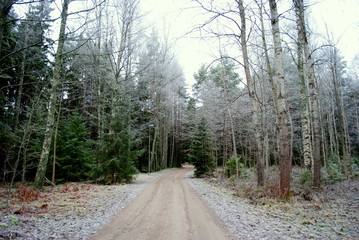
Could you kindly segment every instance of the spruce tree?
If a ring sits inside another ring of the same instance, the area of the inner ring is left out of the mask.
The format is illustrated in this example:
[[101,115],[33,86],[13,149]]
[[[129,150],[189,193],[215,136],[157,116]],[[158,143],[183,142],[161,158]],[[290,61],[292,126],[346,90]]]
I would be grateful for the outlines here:
[[191,142],[190,148],[190,152],[188,156],[191,162],[195,167],[194,173],[196,177],[201,177],[207,175],[212,175],[215,168],[215,161],[211,153],[210,137],[207,131],[207,126],[206,121],[203,117],[196,127],[194,135]]
[[89,140],[89,131],[84,122],[83,118],[79,115],[75,114],[66,121],[62,121],[63,123],[59,131],[58,136],[58,140],[56,152],[56,159],[57,157],[56,166],[56,179],[58,182],[65,181],[76,181],[85,180],[91,175],[93,168],[95,164],[94,154],[91,148],[91,143]]
[[140,143],[141,143],[137,136],[138,135],[137,131],[133,128],[134,120],[132,119],[130,103],[127,99],[120,99],[118,103],[114,107],[113,111],[115,111],[114,115],[109,126],[109,132],[105,134],[103,139],[99,141],[102,146],[103,151],[99,153],[102,159],[97,166],[97,176],[103,178],[105,184],[121,182],[130,182],[134,180],[135,176],[138,172],[137,168],[135,167],[135,163],[144,152],[145,151],[139,148]]

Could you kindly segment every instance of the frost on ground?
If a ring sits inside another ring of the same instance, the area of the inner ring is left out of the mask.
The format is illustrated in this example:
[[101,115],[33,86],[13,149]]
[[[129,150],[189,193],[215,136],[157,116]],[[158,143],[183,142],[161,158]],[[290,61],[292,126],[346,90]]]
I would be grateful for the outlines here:
[[164,173],[163,172],[149,174],[140,174],[136,181],[131,184],[106,186],[100,185],[74,183],[56,186],[54,189],[50,187],[45,190],[36,201],[26,202],[21,202],[14,198],[10,199],[10,209],[5,209],[6,189],[2,188],[0,194],[0,239],[84,239],[98,230],[104,225],[110,221],[113,216],[119,212],[139,194],[148,183]]
[[[283,202],[272,199],[266,199],[266,202],[261,201],[261,205],[255,205],[251,204],[251,200],[235,196],[236,192],[220,184],[216,180],[194,178],[188,175],[187,181],[201,197],[211,207],[233,235],[238,239],[328,239],[359,239],[359,207],[358,182],[346,183],[344,182],[339,186],[324,187],[324,192],[328,192],[324,197],[308,202],[304,202],[294,199],[287,202]],[[331,193],[335,187],[345,192],[335,194]]]

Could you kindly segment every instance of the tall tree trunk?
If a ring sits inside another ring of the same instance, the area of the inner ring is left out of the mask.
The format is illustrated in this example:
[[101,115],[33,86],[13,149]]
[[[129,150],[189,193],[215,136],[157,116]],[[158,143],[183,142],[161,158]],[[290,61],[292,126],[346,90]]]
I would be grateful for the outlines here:
[[30,113],[29,118],[27,121],[27,124],[25,124],[24,129],[23,135],[21,139],[20,145],[17,154],[17,158],[14,166],[12,178],[10,183],[9,190],[11,190],[15,179],[17,175],[17,169],[20,162],[22,152],[23,153],[24,153],[23,159],[22,176],[22,182],[26,181],[25,180],[26,164],[26,155],[25,157],[26,145],[28,144],[30,137],[32,129],[31,128],[32,119],[34,112],[35,108],[35,104],[34,104]]
[[233,120],[232,115],[228,106],[227,105],[227,109],[229,116],[229,117],[231,128],[232,143],[233,147],[233,156],[235,157],[236,171],[236,178],[239,179],[239,160],[237,152],[237,147],[235,135],[234,123]]
[[[321,135],[321,145],[324,163],[325,166],[328,172],[330,171],[329,164],[328,153],[329,155],[327,136],[326,138],[326,133],[324,123],[325,119],[324,121],[325,116],[323,112],[323,106],[322,102],[320,98],[318,98],[319,119],[319,123]],[[318,90],[318,94],[320,94],[322,91],[319,86],[317,86]]]
[[[303,0],[295,0],[294,2],[296,10],[298,31],[298,59],[300,55],[303,60],[302,54],[304,54],[305,63],[301,62],[303,71],[300,74],[301,77],[306,78],[308,83],[309,99],[308,104],[309,102],[310,118],[310,124],[307,126],[311,126],[312,134],[311,150],[312,164],[314,180],[313,186],[320,187],[320,173],[321,169],[320,148],[320,135],[319,116],[318,95],[314,75],[314,63],[313,63],[310,51],[306,28],[304,12],[304,4]],[[299,60],[298,63],[299,66]]]
[[42,188],[44,183],[50,148],[53,131],[55,116],[56,105],[58,94],[58,88],[61,82],[61,75],[63,54],[63,50],[66,36],[65,35],[66,25],[68,14],[68,10],[69,0],[64,0],[63,3],[61,17],[61,22],[59,36],[59,40],[56,54],[55,59],[55,64],[53,74],[51,90],[48,109],[47,120],[43,145],[41,154],[35,178],[35,186],[38,188]]
[[[259,81],[261,96],[262,106],[263,108],[261,120],[261,124],[263,131],[263,145],[262,157],[264,160],[265,168],[269,167],[269,134],[267,114],[268,110],[268,103],[266,103],[270,100],[266,97],[265,90],[266,84],[264,80],[265,78],[264,72],[264,68],[262,66],[260,69],[260,81]],[[259,58],[257,62],[261,62]]]
[[334,49],[333,52],[332,61],[333,59],[332,69],[333,91],[334,91],[335,103],[336,104],[338,121],[337,126],[337,131],[334,131],[337,133],[338,149],[338,153],[341,146],[342,150],[342,159],[344,171],[346,176],[348,177],[348,165],[347,158],[349,155],[349,149],[347,149],[347,137],[346,130],[345,115],[345,111],[343,105],[343,100],[342,98],[340,82],[339,83],[338,64],[337,49]]
[[61,94],[61,97],[59,107],[58,109],[56,122],[55,126],[55,130],[53,144],[53,155],[52,172],[52,177],[51,181],[52,185],[55,185],[55,181],[56,165],[56,160],[57,142],[58,130],[61,113],[61,109],[62,103],[63,94]]
[[308,81],[310,105],[311,117],[311,123],[313,138],[312,146],[313,156],[313,169],[314,181],[313,183],[315,187],[320,187],[321,175],[321,158],[320,149],[321,145],[320,140],[320,131],[319,116],[320,112],[318,98],[318,90],[315,82],[314,71],[314,64],[312,60],[306,33],[305,27],[305,23],[303,21],[304,30],[303,35],[304,33],[304,53],[306,61],[307,75]]
[[[266,68],[270,85],[272,92],[273,101],[274,105],[274,109],[276,118],[276,125],[277,127],[279,123],[278,112],[278,103],[276,85],[273,78],[273,71],[270,62],[269,55],[269,51],[267,46],[267,42],[265,33],[265,29],[263,15],[263,1],[261,0],[257,3],[259,10],[259,14],[261,26],[261,34],[263,51],[265,59]],[[276,140],[276,144],[275,148],[279,151],[279,143],[278,132],[278,128],[276,128],[275,131]],[[269,151],[269,143],[267,143],[268,139],[268,129],[265,134],[266,150],[267,151]],[[275,160],[276,163],[277,161],[277,154],[274,154]],[[269,154],[267,154],[267,158],[269,158]]]
[[262,129],[260,129],[259,120],[258,118],[259,110],[255,92],[255,87],[254,82],[252,78],[250,70],[249,57],[247,48],[246,23],[245,8],[244,10],[243,0],[237,0],[241,23],[241,45],[243,56],[244,69],[248,87],[249,94],[251,101],[253,125],[255,133],[256,150],[257,170],[257,184],[263,187],[265,178],[264,169],[264,160],[262,157],[262,150],[263,152],[261,141],[261,133]]
[[279,128],[280,150],[280,189],[282,197],[288,198],[290,193],[290,181],[292,162],[290,151],[290,130],[288,118],[288,113],[286,91],[282,58],[282,50],[280,34],[278,13],[277,10],[276,0],[269,0],[270,9],[271,17],[271,21],[273,40],[275,49],[274,76],[277,86],[278,112]]
[[296,12],[297,34],[298,32],[297,47],[297,68],[300,81],[301,104],[301,129],[302,137],[303,151],[304,167],[310,170],[313,165],[313,158],[311,137],[310,126],[309,104],[308,87],[308,83],[306,75],[307,70],[305,66],[304,55],[304,31],[302,21],[302,15],[301,0],[294,0],[294,4]]
[[159,128],[157,124],[156,123],[154,134],[153,140],[151,154],[150,165],[152,168],[154,164],[154,171],[158,170],[157,169],[157,154],[155,153],[156,149],[157,142],[158,128]]
[[[20,80],[19,85],[16,102],[15,111],[15,126],[17,127],[19,122],[19,118],[21,111],[21,104],[22,98],[23,86],[25,74],[26,53],[28,51],[24,50],[22,53],[21,65],[20,74]],[[24,35],[25,33],[24,40],[24,46],[27,46],[28,44],[28,36],[29,38],[28,27],[29,29],[28,23],[25,23],[25,28]]]

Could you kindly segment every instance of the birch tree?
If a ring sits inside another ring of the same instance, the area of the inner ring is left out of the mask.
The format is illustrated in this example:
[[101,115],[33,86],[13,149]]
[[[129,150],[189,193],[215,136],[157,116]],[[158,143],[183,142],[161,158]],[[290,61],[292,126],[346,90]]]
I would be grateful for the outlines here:
[[298,70],[301,81],[302,101],[302,131],[304,154],[304,160],[305,166],[313,169],[314,181],[314,186],[320,187],[320,171],[321,167],[320,148],[320,137],[319,114],[318,100],[317,98],[318,94],[314,76],[314,65],[309,47],[304,11],[304,4],[303,0],[295,0],[294,4],[296,11],[298,34]]
[[37,170],[35,178],[35,187],[40,188],[44,185],[46,171],[50,149],[51,140],[53,135],[53,131],[55,119],[55,115],[56,105],[58,94],[58,88],[61,82],[61,73],[62,67],[63,53],[66,36],[65,32],[66,28],[68,13],[69,0],[64,0],[63,2],[61,16],[61,21],[59,35],[58,39],[59,39],[58,45],[55,57],[55,63],[51,85],[50,97],[49,101],[45,134],[42,151]]
[[291,173],[292,161],[290,151],[290,131],[288,118],[288,114],[287,99],[285,82],[282,58],[282,50],[280,33],[279,24],[279,17],[277,7],[276,0],[269,0],[269,4],[270,10],[272,31],[273,39],[275,50],[274,73],[274,79],[277,85],[276,92],[278,103],[278,116],[280,147],[280,192],[283,197],[289,197],[290,192],[290,177]]

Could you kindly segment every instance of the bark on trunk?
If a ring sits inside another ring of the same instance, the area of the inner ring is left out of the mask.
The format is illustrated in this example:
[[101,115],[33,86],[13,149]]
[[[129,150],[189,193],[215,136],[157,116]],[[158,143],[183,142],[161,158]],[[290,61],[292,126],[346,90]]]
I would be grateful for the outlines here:
[[301,61],[303,71],[299,74],[303,74],[303,79],[307,79],[308,88],[309,94],[309,101],[305,101],[309,104],[310,115],[308,127],[312,126],[311,127],[312,137],[312,142],[309,142],[311,149],[311,167],[313,168],[314,182],[314,186],[320,187],[320,171],[321,167],[320,150],[320,133],[319,118],[318,95],[314,77],[314,65],[311,56],[306,29],[304,13],[304,4],[303,0],[294,0],[296,10],[298,31],[298,59],[300,53],[302,60],[304,52],[304,56],[305,62]]
[[285,83],[283,66],[282,59],[282,49],[280,36],[279,23],[276,1],[274,0],[269,0],[270,9],[271,17],[271,22],[273,39],[275,50],[275,56],[274,79],[276,80],[277,88],[278,110],[279,129],[280,149],[280,191],[283,198],[288,198],[290,193],[290,179],[292,163],[290,151],[290,133],[288,117],[287,102],[285,88]]
[[[25,74],[25,70],[26,54],[27,51],[25,49],[22,53],[21,66],[20,79],[17,97],[16,101],[15,114],[15,127],[17,127],[19,123],[19,119],[21,111],[21,104],[22,98],[23,86]],[[25,28],[24,35],[25,33],[24,40],[24,46],[27,46],[28,44],[28,29],[29,27],[27,23],[25,23]]]
[[337,59],[337,51],[335,48],[333,51],[333,63],[332,68],[333,84],[333,88],[335,100],[337,111],[338,122],[337,127],[337,131],[334,131],[337,133],[336,137],[337,135],[338,159],[340,155],[339,150],[340,146],[342,149],[342,159],[344,171],[346,176],[348,177],[348,163],[347,158],[349,155],[349,150],[347,147],[347,137],[346,130],[345,111],[343,106],[343,102],[340,83],[338,78],[339,76],[338,72]]
[[298,37],[297,42],[297,68],[300,81],[301,105],[301,127],[303,150],[303,159],[304,167],[310,170],[312,166],[313,157],[312,151],[312,147],[310,127],[309,103],[308,88],[308,84],[306,76],[306,71],[304,59],[304,31],[302,23],[301,15],[300,0],[295,0],[294,3],[296,11]]
[[41,154],[35,178],[35,186],[38,188],[42,188],[44,183],[50,148],[55,118],[55,113],[56,105],[58,94],[58,88],[60,84],[61,80],[61,72],[63,55],[63,51],[65,39],[65,33],[68,11],[69,0],[64,0],[62,9],[61,18],[61,22],[59,36],[59,40],[55,60],[55,64],[53,74],[52,84],[49,102],[45,135]]
[[247,82],[249,94],[251,100],[252,113],[253,125],[255,133],[257,169],[257,184],[260,186],[264,186],[265,175],[264,172],[264,160],[262,157],[262,150],[263,152],[261,141],[261,130],[259,124],[258,116],[259,110],[258,104],[256,98],[255,90],[255,86],[252,78],[250,70],[249,57],[247,48],[246,23],[245,8],[244,10],[243,0],[238,0],[238,7],[241,20],[241,44],[243,56],[243,61],[245,74]]

